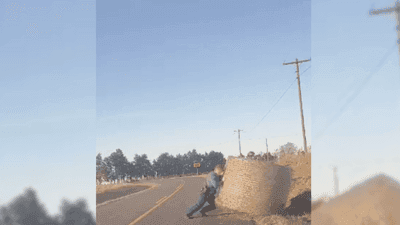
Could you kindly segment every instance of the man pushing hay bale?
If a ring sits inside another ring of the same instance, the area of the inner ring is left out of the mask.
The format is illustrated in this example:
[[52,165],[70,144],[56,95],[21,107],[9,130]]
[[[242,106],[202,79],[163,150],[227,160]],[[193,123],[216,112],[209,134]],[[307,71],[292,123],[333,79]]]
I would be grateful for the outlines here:
[[[221,181],[224,171],[222,165],[217,165],[211,173],[207,176],[207,180],[206,185],[202,188],[198,202],[187,210],[186,218],[191,219],[193,214],[198,211],[200,212],[202,216],[207,216],[206,212],[211,210],[216,209],[215,202],[215,198],[218,193],[220,185],[224,182]],[[209,204],[209,206],[205,207],[204,206],[207,201]]]

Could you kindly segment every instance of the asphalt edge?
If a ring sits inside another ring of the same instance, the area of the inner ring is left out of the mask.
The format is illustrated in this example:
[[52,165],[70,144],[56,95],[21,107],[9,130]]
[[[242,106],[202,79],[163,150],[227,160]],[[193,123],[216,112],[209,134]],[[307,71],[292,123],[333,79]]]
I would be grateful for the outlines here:
[[159,187],[160,185],[161,184],[157,184],[157,186],[154,186],[141,191],[137,192],[127,195],[121,197],[116,199],[114,199],[107,201],[104,202],[96,205],[96,208],[112,203],[119,201],[123,199],[127,198],[136,194],[143,193],[147,191],[154,190],[154,189]]

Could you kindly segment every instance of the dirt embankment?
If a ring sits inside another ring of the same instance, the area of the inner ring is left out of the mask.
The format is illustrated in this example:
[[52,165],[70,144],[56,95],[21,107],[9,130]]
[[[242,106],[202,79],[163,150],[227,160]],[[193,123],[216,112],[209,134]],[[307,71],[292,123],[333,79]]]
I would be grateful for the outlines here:
[[[279,165],[286,166],[290,167],[292,172],[291,174],[292,182],[289,193],[288,199],[286,205],[287,208],[294,202],[292,201],[297,199],[295,198],[300,196],[307,195],[303,197],[308,197],[308,192],[311,192],[311,153],[303,155],[286,155],[279,160],[276,164]],[[311,212],[311,200],[307,200],[310,201],[310,206],[308,211]]]
[[[288,199],[284,209],[281,215],[272,216],[276,220],[280,220],[282,224],[311,224],[311,153],[307,153],[303,155],[292,155],[288,154],[281,158],[277,163],[278,165],[287,166],[291,168],[292,174],[291,173],[292,183],[289,192]],[[271,224],[269,223],[258,223],[261,224]]]
[[290,167],[291,171],[291,178],[292,180],[287,201],[285,206],[280,214],[263,217],[256,218],[255,220],[258,225],[277,224],[287,225],[292,224],[294,225],[311,224],[311,153],[307,153],[304,155],[291,155],[289,154],[282,157],[276,164],[278,165]]

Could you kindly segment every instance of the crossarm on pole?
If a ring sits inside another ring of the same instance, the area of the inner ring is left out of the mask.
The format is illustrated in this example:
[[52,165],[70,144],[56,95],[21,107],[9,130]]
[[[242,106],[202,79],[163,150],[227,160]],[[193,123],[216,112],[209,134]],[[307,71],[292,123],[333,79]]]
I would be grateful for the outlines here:
[[370,10],[370,15],[376,15],[384,13],[391,13],[393,12],[400,13],[400,1],[397,1],[395,5],[393,7],[389,7],[382,9],[380,9]]
[[283,63],[283,65],[287,65],[292,64],[301,63],[310,61],[312,59],[310,59],[306,60],[296,61],[288,63]]
[[370,11],[370,15],[376,15],[384,13],[391,13],[397,10],[395,9],[397,8],[393,7],[391,8],[382,9],[378,10],[372,10]]

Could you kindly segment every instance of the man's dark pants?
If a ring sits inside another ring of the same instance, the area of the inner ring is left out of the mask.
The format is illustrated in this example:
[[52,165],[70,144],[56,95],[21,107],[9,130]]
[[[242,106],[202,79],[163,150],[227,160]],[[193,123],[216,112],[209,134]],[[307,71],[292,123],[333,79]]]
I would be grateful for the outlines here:
[[[215,202],[215,196],[216,190],[210,190],[208,187],[206,191],[204,194],[200,195],[198,202],[187,210],[187,215],[190,216],[191,216],[196,212],[200,210],[200,213],[203,214],[208,211],[210,211],[216,209]],[[203,208],[203,207],[207,201],[209,204],[209,205]]]

